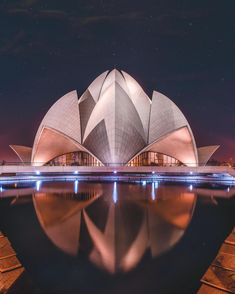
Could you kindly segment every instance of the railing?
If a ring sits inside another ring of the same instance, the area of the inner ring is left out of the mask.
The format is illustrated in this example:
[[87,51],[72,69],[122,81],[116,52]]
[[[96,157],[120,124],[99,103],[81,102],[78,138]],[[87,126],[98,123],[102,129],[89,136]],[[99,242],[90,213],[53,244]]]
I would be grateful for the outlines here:
[[[187,163],[183,164],[175,163],[152,164],[137,165],[133,165],[122,163],[105,163],[105,165],[99,165],[101,164],[93,165],[82,165],[76,164],[56,163],[50,164],[43,162],[20,162],[6,161],[2,161],[1,163],[0,161],[0,166],[49,166],[69,166],[88,167],[92,167],[90,166],[97,167],[103,167],[101,166],[108,167],[119,167],[123,166],[130,167],[158,167],[188,167],[194,167],[196,163]],[[235,168],[235,164],[224,163],[218,164],[210,164],[210,163],[206,165],[207,167],[212,166],[216,167],[221,166]]]

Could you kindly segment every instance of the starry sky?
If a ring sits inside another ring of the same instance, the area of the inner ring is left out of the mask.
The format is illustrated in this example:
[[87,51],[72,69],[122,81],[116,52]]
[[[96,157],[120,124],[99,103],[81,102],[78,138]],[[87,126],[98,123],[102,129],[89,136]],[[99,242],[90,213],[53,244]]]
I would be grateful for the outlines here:
[[51,105],[64,94],[76,88],[80,96],[93,80],[102,72],[115,67],[126,71],[136,79],[150,97],[155,89],[171,98],[183,112],[191,125],[198,147],[206,145],[222,145],[213,157],[220,160],[235,160],[235,23],[234,18],[235,0],[190,0],[140,0],[82,0],[44,0],[0,0],[0,156],[0,160],[19,161],[7,145],[12,144],[32,146],[34,137],[41,120]]

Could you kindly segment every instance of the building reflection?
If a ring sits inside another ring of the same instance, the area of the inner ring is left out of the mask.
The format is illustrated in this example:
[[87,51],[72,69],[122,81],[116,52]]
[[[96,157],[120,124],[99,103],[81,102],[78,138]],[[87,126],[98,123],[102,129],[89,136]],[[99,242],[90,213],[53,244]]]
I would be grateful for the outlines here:
[[[135,267],[146,253],[150,252],[151,256],[155,257],[165,252],[171,248],[180,240],[191,220],[196,201],[196,195],[187,188],[178,186],[163,186],[156,183],[143,185],[124,183],[120,184],[115,182],[102,184],[94,183],[85,183],[79,182],[79,184],[63,183],[63,188],[60,193],[53,191],[52,183],[44,183],[41,191],[35,191],[33,201],[38,219],[44,231],[50,240],[60,249],[70,255],[77,256],[80,252],[86,255],[93,264],[111,273],[122,271],[126,272]],[[57,192],[59,183],[55,183]]]
[[61,250],[71,255],[77,255],[79,248],[79,243],[81,219],[81,214],[83,210],[100,196],[102,195],[102,189],[100,184],[93,184],[89,185],[85,184],[78,184],[75,180],[73,188],[72,183],[46,183],[43,190],[47,192],[36,192],[33,197],[33,202],[38,219],[44,231],[50,240]]

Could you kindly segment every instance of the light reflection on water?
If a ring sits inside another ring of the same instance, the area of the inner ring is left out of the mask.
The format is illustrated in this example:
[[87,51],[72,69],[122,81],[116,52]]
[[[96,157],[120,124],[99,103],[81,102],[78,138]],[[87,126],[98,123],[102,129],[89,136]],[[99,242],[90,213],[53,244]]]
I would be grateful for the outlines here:
[[[147,251],[154,258],[169,250],[181,239],[192,217],[196,201],[196,196],[192,189],[181,186],[162,186],[157,182],[142,185],[130,183],[89,183],[74,181],[76,182],[59,183],[45,182],[40,184],[36,183],[36,190],[33,195],[33,203],[39,222],[45,233],[55,246],[67,254],[75,256],[81,253],[88,257],[89,261],[97,267],[112,273],[129,271],[138,265],[144,255]],[[85,229],[81,230],[82,225]]]
[[42,179],[34,182],[0,183],[0,229],[9,239],[19,258],[42,293],[49,294],[80,293],[89,294],[146,293],[150,294],[161,293],[196,293],[200,286],[200,280],[216,255],[222,243],[234,227],[234,204],[235,186],[217,183],[208,184],[191,182],[181,183],[158,181],[153,182],[143,181],[137,183],[129,182],[106,182],[62,181],[49,182]]

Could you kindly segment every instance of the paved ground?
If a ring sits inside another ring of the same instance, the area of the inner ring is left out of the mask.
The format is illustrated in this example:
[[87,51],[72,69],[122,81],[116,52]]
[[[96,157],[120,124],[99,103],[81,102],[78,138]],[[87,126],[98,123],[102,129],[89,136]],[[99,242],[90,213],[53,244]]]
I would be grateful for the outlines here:
[[201,279],[202,285],[197,294],[204,294],[235,293],[235,227],[232,232],[224,242],[221,247],[216,257],[207,271]]
[[25,271],[23,267],[19,261],[14,250],[11,245],[8,239],[0,232],[0,293],[7,293],[9,290],[13,285]]

